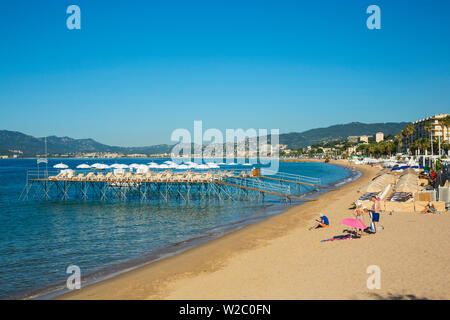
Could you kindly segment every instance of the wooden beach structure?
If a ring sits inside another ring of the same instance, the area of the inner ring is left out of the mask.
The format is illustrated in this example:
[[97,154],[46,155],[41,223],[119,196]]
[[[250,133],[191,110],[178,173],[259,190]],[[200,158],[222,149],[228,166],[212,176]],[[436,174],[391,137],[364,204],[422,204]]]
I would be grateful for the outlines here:
[[247,200],[264,199],[267,194],[283,198],[287,201],[295,200],[312,201],[305,194],[327,187],[321,185],[321,179],[281,172],[269,172],[269,175],[261,175],[259,169],[250,170],[212,170],[200,172],[191,170],[179,172],[171,170],[157,171],[149,171],[141,174],[128,172],[121,174],[107,173],[84,170],[39,171],[31,170],[27,172],[26,184],[19,198],[26,200],[73,200],[77,199],[88,200],[121,200],[136,199],[140,200],[157,199],[166,201],[177,198],[184,201],[199,199],[215,198],[221,200],[228,199],[233,200]]

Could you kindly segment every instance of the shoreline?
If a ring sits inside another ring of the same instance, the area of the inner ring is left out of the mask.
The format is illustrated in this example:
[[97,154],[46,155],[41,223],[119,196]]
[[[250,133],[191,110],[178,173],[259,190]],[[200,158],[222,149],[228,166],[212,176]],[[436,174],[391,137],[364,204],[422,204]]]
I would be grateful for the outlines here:
[[[321,240],[342,234],[347,228],[338,222],[353,215],[349,207],[360,195],[356,190],[372,179],[382,169],[375,167],[356,165],[361,174],[359,178],[338,188],[319,195],[315,200],[288,209],[283,214],[274,216],[173,256],[109,279],[57,297],[57,299],[243,299],[450,299],[448,272],[450,246],[449,241],[450,214],[424,215],[408,212],[382,213],[380,223],[383,229],[376,234],[363,234],[363,238],[344,241],[321,242]],[[367,266],[378,265],[382,273],[381,290],[367,289]],[[329,228],[307,231],[320,211],[328,216],[331,223]],[[329,163],[345,165],[343,161]]]
[[[276,215],[282,214],[291,208],[295,207],[304,203],[304,200],[299,203],[283,204],[283,202],[270,204],[267,208],[259,209],[260,214],[238,222],[234,223],[218,232],[211,231],[207,234],[203,235],[178,243],[171,244],[151,254],[137,258],[124,262],[119,266],[97,271],[85,277],[85,283],[82,283],[82,287],[89,286],[99,283],[129,272],[149,265],[161,260],[169,258],[206,243],[222,237],[230,233],[235,232],[250,225],[264,221]],[[34,293],[23,297],[23,299],[55,299],[71,292],[62,283],[43,290],[38,290]],[[353,171],[346,177],[335,181],[326,186],[333,188],[337,188],[354,180],[359,178],[360,171]],[[323,189],[309,192],[305,194],[313,199],[317,198],[324,193],[329,192],[330,188]],[[329,165],[334,165],[345,166],[339,163],[332,164]],[[269,214],[265,213],[268,209],[271,213]]]
[[[302,203],[295,205],[284,210],[279,214],[275,214],[257,222],[247,224],[237,229],[220,236],[208,240],[208,241],[192,246],[180,251],[164,256],[152,261],[148,261],[136,266],[128,268],[122,271],[117,272],[104,278],[88,284],[79,291],[68,292],[60,294],[53,295],[53,299],[89,299],[90,294],[85,297],[83,292],[87,289],[90,291],[98,287],[108,286],[108,282],[112,282],[120,278],[126,280],[127,276],[133,276],[133,272],[141,272],[148,268],[151,273],[152,266],[156,269],[155,273],[161,273],[159,269],[165,267],[166,263],[170,263],[172,259],[176,260],[183,259],[182,256],[205,246],[214,245],[215,242],[218,242],[236,233],[243,232],[249,232],[247,229],[270,221],[274,218],[281,216],[294,209],[308,204],[308,202],[302,202]],[[357,173],[353,173],[348,177],[334,182],[333,185],[340,185],[335,189],[330,189],[324,192],[322,191],[314,198],[316,200],[310,202],[313,203],[330,192],[337,191],[346,186],[360,179],[364,174],[360,171]],[[348,167],[345,161],[333,161],[328,164],[337,165],[344,167]],[[312,163],[323,162],[316,159],[308,159],[311,161],[303,161]],[[122,299],[140,299],[132,296],[129,298],[119,298]],[[165,273],[164,272],[164,276],[173,277]],[[352,179],[346,183],[345,181],[349,179]],[[178,265],[178,260],[174,262]],[[160,282],[165,280],[159,279]],[[103,297],[97,299],[104,299]],[[106,299],[110,299],[108,296]]]

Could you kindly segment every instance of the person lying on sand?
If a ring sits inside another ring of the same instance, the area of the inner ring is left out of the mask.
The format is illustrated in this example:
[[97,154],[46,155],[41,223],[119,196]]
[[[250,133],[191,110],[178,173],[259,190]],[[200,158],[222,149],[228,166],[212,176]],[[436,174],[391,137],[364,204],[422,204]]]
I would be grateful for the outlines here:
[[430,213],[435,213],[436,211],[436,209],[432,203],[433,202],[429,202],[425,207],[425,208],[422,212],[423,214]]
[[326,216],[321,213],[320,213],[319,217],[321,218],[316,220],[317,224],[310,228],[308,229],[310,230],[318,228],[324,228],[329,226],[329,220]]

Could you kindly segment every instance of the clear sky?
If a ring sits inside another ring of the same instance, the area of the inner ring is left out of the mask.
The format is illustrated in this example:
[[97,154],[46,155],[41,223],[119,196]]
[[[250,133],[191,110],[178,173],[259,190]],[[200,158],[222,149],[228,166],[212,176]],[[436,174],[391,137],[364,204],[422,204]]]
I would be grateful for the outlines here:
[[[95,139],[108,145],[139,146],[170,142],[170,133],[179,127],[192,130],[193,120],[202,120],[204,128],[256,128],[279,129],[283,133],[355,121],[368,122],[412,121],[431,114],[450,112],[450,1],[400,1],[351,0],[309,1],[187,0],[131,1],[65,0],[41,1],[2,0],[0,10],[0,129],[15,130],[37,136],[53,135]],[[81,9],[81,30],[68,30],[66,26],[66,7],[76,3]],[[366,26],[366,7],[376,3],[381,9],[381,30],[369,30]]]

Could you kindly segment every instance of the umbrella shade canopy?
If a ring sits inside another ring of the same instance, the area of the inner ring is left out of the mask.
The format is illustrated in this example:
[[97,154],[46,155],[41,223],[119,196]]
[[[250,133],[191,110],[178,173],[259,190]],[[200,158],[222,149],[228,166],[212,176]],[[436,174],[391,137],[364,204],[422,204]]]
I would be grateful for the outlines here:
[[156,162],[152,162],[150,163],[149,164],[149,168],[159,168],[159,164],[155,163]]
[[361,192],[380,192],[384,190],[387,186],[388,185],[392,183],[392,175],[388,174],[382,174],[371,181],[367,184],[363,186],[358,190]]
[[183,170],[191,168],[189,166],[185,164],[180,164],[182,165],[179,165],[177,169]]
[[79,165],[75,168],[82,169],[87,169],[91,167],[87,164],[81,164]]
[[96,163],[92,165],[91,164],[91,168],[100,169],[105,169],[109,168],[109,166],[105,164],[100,163]]
[[63,169],[67,169],[68,167],[68,165],[61,163],[54,165],[53,168]]
[[340,223],[353,228],[361,229],[363,230],[367,228],[361,221],[356,219],[349,218],[341,221]]
[[169,165],[165,164],[162,164],[158,167],[162,169],[166,169],[170,168]]

